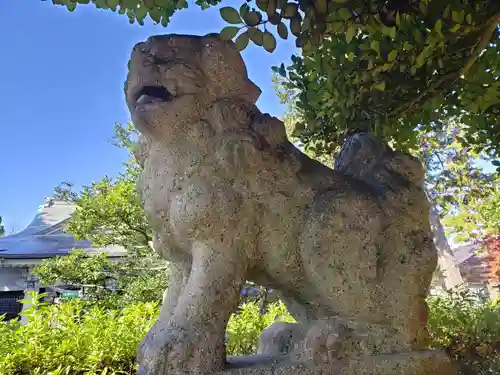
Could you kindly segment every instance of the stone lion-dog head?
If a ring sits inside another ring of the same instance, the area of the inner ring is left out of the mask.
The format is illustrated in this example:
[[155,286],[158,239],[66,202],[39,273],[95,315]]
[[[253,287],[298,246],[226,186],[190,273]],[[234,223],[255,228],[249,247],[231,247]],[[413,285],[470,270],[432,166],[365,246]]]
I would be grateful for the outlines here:
[[125,86],[126,102],[132,115],[132,121],[142,134],[134,154],[141,165],[147,154],[148,139],[171,141],[178,136],[197,136],[210,130],[205,129],[192,129],[202,119],[210,119],[212,128],[219,126],[219,130],[227,130],[230,126],[250,127],[272,145],[287,143],[286,131],[282,122],[255,109],[255,104],[261,93],[260,89],[249,79],[244,61],[232,42],[222,40],[216,35],[211,34],[204,36],[170,34],[150,37],[147,41],[137,44],[133,50],[129,64],[129,73]]

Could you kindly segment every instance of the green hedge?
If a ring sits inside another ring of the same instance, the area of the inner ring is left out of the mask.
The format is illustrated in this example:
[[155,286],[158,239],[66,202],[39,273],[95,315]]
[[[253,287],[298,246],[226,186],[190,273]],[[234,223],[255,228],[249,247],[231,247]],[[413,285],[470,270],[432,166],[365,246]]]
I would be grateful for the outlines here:
[[[158,305],[143,303],[130,306],[120,310],[111,310],[96,306],[85,305],[77,300],[50,306],[37,302],[24,312],[27,324],[17,322],[0,322],[0,375],[133,375],[136,369],[135,354],[138,343],[152,325],[158,313]],[[434,348],[443,348],[458,363],[463,375],[500,374],[500,304],[483,301],[466,292],[429,298],[430,312],[429,324]],[[260,306],[256,301],[242,304],[238,313],[232,316],[228,325],[228,354],[249,354],[255,352],[259,333],[275,320],[294,321],[282,303],[272,303],[264,315],[260,315]]]
[[[121,310],[108,310],[95,306],[87,309],[79,300],[49,306],[43,303],[36,302],[22,313],[28,324],[23,324],[19,321],[0,322],[0,375],[66,375],[95,374],[104,375],[133,374],[135,370],[135,358],[138,341],[143,337],[155,321],[158,311],[158,306],[154,304],[137,304]],[[32,295],[32,300],[37,301],[36,295]]]
[[486,300],[466,290],[461,290],[428,299],[430,309],[429,324],[433,348],[443,348],[456,363],[459,367],[461,374],[470,375],[500,374],[500,300],[494,302]]

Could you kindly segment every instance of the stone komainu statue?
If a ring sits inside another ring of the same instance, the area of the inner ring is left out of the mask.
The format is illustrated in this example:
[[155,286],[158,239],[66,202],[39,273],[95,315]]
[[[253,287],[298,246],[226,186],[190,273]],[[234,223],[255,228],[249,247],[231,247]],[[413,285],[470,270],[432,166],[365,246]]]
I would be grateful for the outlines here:
[[133,122],[142,135],[135,154],[143,169],[138,186],[147,216],[153,228],[155,250],[172,264],[170,283],[165,295],[159,319],[143,341],[139,350],[140,373],[150,375],[190,372],[212,372],[225,369],[225,330],[229,316],[237,307],[242,286],[246,279],[278,290],[298,324],[277,323],[265,330],[261,338],[260,353],[281,356],[291,363],[327,363],[336,359],[376,353],[403,353],[426,348],[427,306],[425,300],[437,259],[428,221],[428,204],[423,189],[423,168],[410,156],[394,152],[369,134],[355,134],[347,140],[332,170],[301,153],[286,137],[284,123],[261,112],[254,105],[261,92],[249,79],[241,57],[232,44],[213,36],[166,35],[153,37],[136,45],[131,56],[125,91]]

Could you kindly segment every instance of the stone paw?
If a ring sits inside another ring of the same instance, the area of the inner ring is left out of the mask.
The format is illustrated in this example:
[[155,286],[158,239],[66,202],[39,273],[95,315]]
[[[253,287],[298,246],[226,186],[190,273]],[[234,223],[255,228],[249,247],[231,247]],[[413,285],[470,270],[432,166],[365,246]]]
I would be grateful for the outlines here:
[[262,354],[270,356],[289,354],[293,352],[295,345],[303,339],[304,335],[304,327],[298,323],[276,322],[264,329],[259,338],[258,349],[258,354]]
[[299,362],[327,363],[335,360],[360,356],[385,353],[406,352],[409,348],[404,341],[403,337],[393,330],[386,329],[382,325],[361,323],[346,319],[336,317],[321,319],[313,322],[301,343],[298,345],[295,357]]
[[224,337],[220,338],[205,332],[200,332],[192,328],[170,327],[163,329],[157,329],[155,335],[148,341],[143,342],[141,349],[142,352],[139,358],[140,367],[137,375],[156,375],[196,373],[217,371],[222,370],[225,360]]

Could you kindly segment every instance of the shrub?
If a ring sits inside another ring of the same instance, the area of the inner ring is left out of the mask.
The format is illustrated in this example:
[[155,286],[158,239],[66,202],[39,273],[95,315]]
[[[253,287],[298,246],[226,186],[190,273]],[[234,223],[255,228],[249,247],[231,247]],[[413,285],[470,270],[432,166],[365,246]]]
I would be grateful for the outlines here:
[[77,300],[49,306],[37,300],[41,295],[32,294],[32,305],[23,312],[28,324],[23,324],[19,321],[0,322],[0,375],[122,375],[135,373],[135,360],[137,345],[152,325],[158,312],[157,305],[145,303],[133,305],[121,310],[107,310],[97,306],[86,308]]
[[245,303],[240,306],[238,313],[232,315],[228,323],[227,332],[228,335],[227,350],[228,355],[251,354],[256,352],[259,335],[264,329],[276,321],[294,322],[293,318],[288,312],[285,305],[280,301],[269,304],[265,314],[261,314],[260,303],[254,301]]
[[500,374],[500,303],[486,300],[467,290],[456,290],[450,293],[428,298],[430,310],[429,325],[433,347],[444,349],[452,359],[456,361],[462,375],[473,375]]
[[[22,316],[28,321],[23,325],[20,320],[8,321],[0,321],[0,375],[133,375],[136,371],[136,350],[139,343],[153,324],[159,311],[157,304],[142,303],[115,310],[107,308],[102,304],[90,305],[88,301],[75,299],[67,300],[57,305],[48,305],[40,301],[44,294],[30,293],[31,306],[23,311]],[[249,354],[255,352],[260,332],[274,321],[293,321],[282,302],[271,303],[264,315],[260,314],[259,302],[249,302],[241,305],[239,311],[231,316],[228,326],[228,355]]]
[[[157,304],[141,303],[118,309],[109,309],[99,305],[92,306],[79,300],[72,300],[50,306],[38,301],[41,295],[31,294],[33,304],[22,313],[28,322],[23,325],[20,321],[0,322],[0,375],[133,375],[136,370],[135,358],[137,346],[154,322],[159,311]],[[442,348],[457,362],[462,375],[500,374],[500,303],[487,302],[467,291],[456,291],[449,294],[429,298],[430,313],[429,324],[433,348]],[[260,332],[275,321],[294,322],[283,303],[275,302],[269,304],[266,313],[261,315],[260,304],[256,301],[242,303],[237,313],[231,316],[227,330],[228,335],[227,354],[232,355],[255,353]]]

